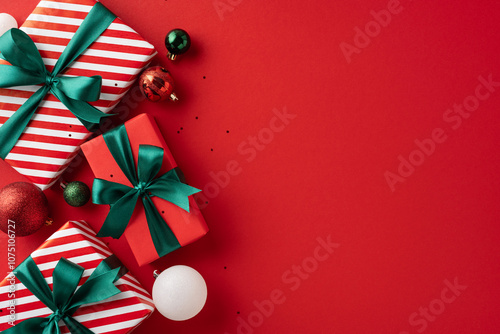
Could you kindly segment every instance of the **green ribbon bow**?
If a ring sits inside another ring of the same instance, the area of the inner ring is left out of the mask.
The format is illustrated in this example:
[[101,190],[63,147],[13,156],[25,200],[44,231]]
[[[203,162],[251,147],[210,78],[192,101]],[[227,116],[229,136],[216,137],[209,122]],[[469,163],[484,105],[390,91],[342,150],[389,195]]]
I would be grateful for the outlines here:
[[157,253],[161,257],[180,247],[178,240],[153,203],[151,197],[157,196],[189,212],[189,196],[201,191],[182,182],[176,170],[172,169],[161,176],[157,177],[162,165],[164,152],[163,148],[149,145],[140,145],[138,156],[137,173],[127,132],[125,126],[121,125],[103,135],[106,145],[120,168],[132,185],[132,187],[101,179],[94,179],[92,194],[94,204],[111,204],[111,209],[102,227],[98,233],[99,238],[109,236],[117,239],[124,233],[140,197],[142,200],[151,237]]
[[58,75],[82,53],[103,33],[116,17],[100,3],[95,4],[57,61],[52,73],[47,70],[40,54],[34,43],[28,35],[19,29],[11,29],[0,37],[0,50],[2,57],[12,65],[0,65],[0,88],[19,86],[44,84],[0,127],[0,158],[4,159],[15,145],[27,126],[41,101],[49,91],[67,107],[82,123],[89,130],[94,125],[99,124],[101,118],[108,116],[89,104],[88,101],[97,101],[100,95],[102,80],[101,76],[83,77],[63,77]]
[[44,304],[54,312],[48,318],[36,317],[25,320],[1,333],[8,334],[25,334],[29,333],[38,334],[60,334],[58,323],[62,319],[72,334],[93,334],[93,332],[71,317],[79,307],[85,304],[96,303],[111,297],[121,292],[113,283],[119,278],[119,267],[111,269],[106,260],[102,261],[86,281],[77,291],[78,284],[84,272],[84,268],[62,257],[57,264],[53,272],[53,291],[51,291],[37,265],[30,256],[17,267],[15,273],[16,277]]

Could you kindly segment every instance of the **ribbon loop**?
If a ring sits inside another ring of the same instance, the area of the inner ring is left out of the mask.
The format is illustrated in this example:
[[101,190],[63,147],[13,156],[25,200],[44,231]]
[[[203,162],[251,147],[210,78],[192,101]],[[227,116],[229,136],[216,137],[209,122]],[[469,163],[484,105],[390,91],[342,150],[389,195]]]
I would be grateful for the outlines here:
[[137,172],[139,180],[152,180],[159,172],[161,168],[163,160],[164,154],[163,148],[149,145],[140,145],[138,156],[138,161]]
[[73,293],[76,289],[84,271],[84,268],[71,262],[65,258],[61,258],[54,269],[53,276],[53,300],[58,310],[66,311],[66,305],[70,299]]
[[91,77],[57,77],[57,88],[65,94],[69,98],[76,100],[86,101],[88,102],[93,101],[97,101],[100,96],[102,81],[102,76],[93,76]]
[[39,74],[43,74],[45,70],[45,66],[38,50],[29,36],[23,31],[19,29],[11,29],[0,37],[0,52],[7,61],[14,66]]

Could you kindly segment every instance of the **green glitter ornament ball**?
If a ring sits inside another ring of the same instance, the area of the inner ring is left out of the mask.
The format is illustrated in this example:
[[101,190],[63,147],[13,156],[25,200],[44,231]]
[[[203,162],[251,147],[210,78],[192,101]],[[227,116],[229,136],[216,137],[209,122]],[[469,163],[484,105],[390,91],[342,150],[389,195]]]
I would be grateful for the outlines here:
[[75,207],[79,207],[85,205],[90,199],[91,195],[89,187],[84,183],[80,181],[74,181],[67,184],[64,189],[63,196],[65,201],[71,206]]

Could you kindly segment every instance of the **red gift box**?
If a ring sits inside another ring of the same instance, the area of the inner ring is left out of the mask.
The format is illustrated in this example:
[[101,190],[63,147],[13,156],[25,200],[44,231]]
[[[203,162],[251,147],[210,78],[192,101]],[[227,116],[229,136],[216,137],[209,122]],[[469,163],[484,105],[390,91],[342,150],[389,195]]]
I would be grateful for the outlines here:
[[[131,274],[127,273],[117,280],[114,285],[122,292],[99,303],[83,305],[74,313],[73,318],[95,333],[105,333],[122,334],[129,333],[151,314],[154,310],[154,304],[149,294]],[[65,224],[42,244],[31,256],[51,289],[53,280],[52,274],[58,261],[63,257],[83,267],[85,271],[78,286],[82,285],[103,259],[109,258],[112,254],[106,245],[100,240],[96,238],[95,233],[85,222],[78,222],[74,221]],[[14,325],[31,317],[46,317],[53,313],[49,308],[40,301],[16,278],[15,285],[7,276],[0,284],[0,309],[3,313],[0,317],[0,332],[11,327],[10,318],[12,300],[14,300],[15,307],[12,313],[15,317]],[[70,333],[66,326],[60,325],[61,333]],[[10,292],[14,294],[14,299],[10,296]]]
[[[184,246],[200,238],[208,232],[208,228],[202,215],[193,197],[189,196],[189,202],[190,212],[158,197],[152,197],[153,203],[176,237],[180,246]],[[139,146],[145,144],[164,148],[163,164],[158,175],[162,175],[177,165],[162,136],[152,116],[146,114],[142,114],[124,123],[128,134],[135,163],[137,167]],[[103,136],[99,136],[82,145],[82,150],[85,155],[96,178],[131,186],[131,184],[114,159],[105,142]],[[136,205],[133,215],[123,235],[128,243],[139,265],[146,264],[160,258],[153,244],[143,205]]]
[[[80,145],[91,135],[78,119],[53,95],[49,92],[40,104],[29,124],[15,146],[5,158],[12,167],[29,179],[43,190],[54,184],[76,154]],[[130,88],[138,75],[156,53],[153,46],[147,42],[134,30],[116,18],[98,39],[92,43],[60,76],[83,76],[87,77],[98,75],[102,77],[102,88],[99,100],[90,104],[103,112],[108,113],[114,108]],[[41,1],[20,28],[29,35],[36,45],[47,69],[52,71],[57,60],[96,1],[92,0],[53,0]],[[35,85],[0,89],[0,125],[5,123],[41,86]],[[1,59],[0,64],[9,64]]]

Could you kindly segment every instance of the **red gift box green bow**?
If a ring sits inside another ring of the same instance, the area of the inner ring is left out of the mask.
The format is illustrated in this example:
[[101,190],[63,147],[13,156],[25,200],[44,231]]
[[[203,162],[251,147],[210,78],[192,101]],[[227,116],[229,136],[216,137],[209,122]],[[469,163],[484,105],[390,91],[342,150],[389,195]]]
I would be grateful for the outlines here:
[[110,236],[117,239],[124,233],[138,202],[141,198],[144,208],[147,222],[155,249],[160,257],[172,251],[181,247],[178,239],[160,214],[152,201],[152,197],[159,197],[189,212],[189,196],[201,191],[182,182],[176,168],[170,170],[162,175],[158,175],[162,166],[164,153],[163,148],[149,145],[139,145],[138,160],[136,171],[134,159],[125,125],[121,125],[116,128],[102,135],[111,154],[120,168],[132,185],[132,187],[118,183],[96,178],[93,183],[92,196],[94,204],[108,204],[112,206],[107,217],[97,236],[102,237]]

